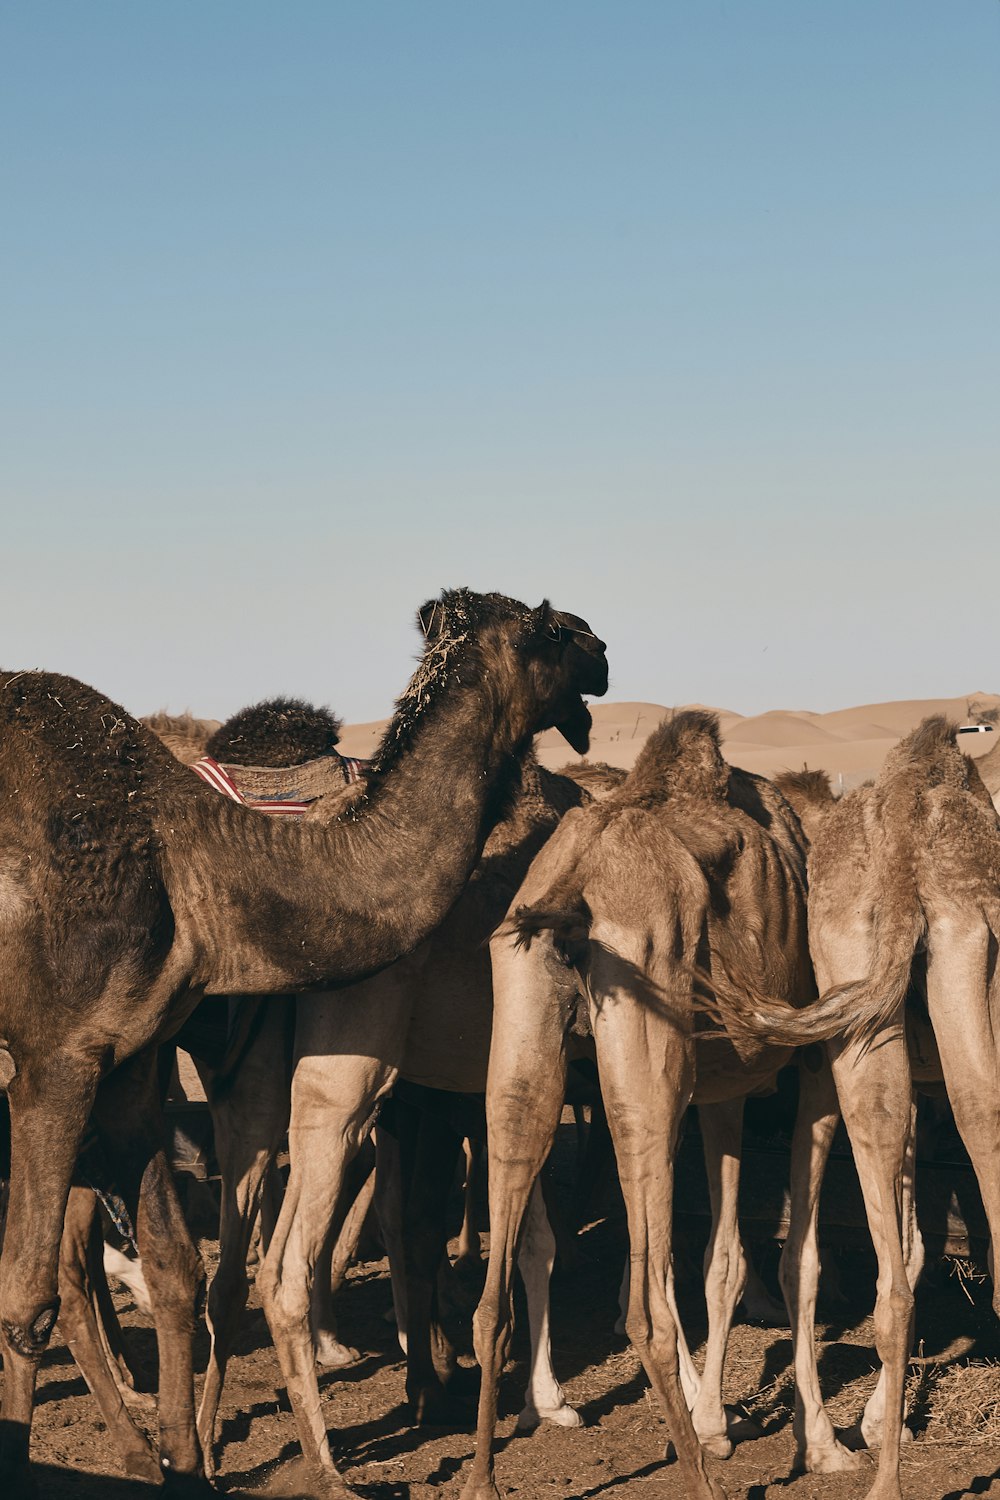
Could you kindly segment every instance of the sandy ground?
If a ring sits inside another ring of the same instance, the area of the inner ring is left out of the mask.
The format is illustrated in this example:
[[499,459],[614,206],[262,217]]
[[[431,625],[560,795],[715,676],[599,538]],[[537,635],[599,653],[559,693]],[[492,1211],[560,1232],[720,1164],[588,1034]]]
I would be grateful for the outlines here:
[[[641,1365],[627,1341],[614,1333],[617,1287],[626,1246],[624,1222],[614,1209],[580,1235],[575,1265],[558,1270],[553,1288],[553,1335],[557,1373],[588,1424],[576,1432],[546,1426],[527,1436],[513,1431],[524,1385],[525,1335],[522,1317],[502,1391],[497,1474],[502,1495],[644,1500],[682,1496],[676,1467],[663,1460],[667,1432]],[[1000,1496],[1000,1331],[991,1311],[988,1283],[957,1272],[954,1261],[932,1265],[918,1295],[915,1347],[921,1357],[911,1366],[910,1397],[916,1440],[904,1450],[903,1491],[906,1500],[956,1500],[963,1495]],[[385,1261],[355,1266],[341,1296],[341,1335],[362,1352],[358,1365],[319,1379],[327,1424],[349,1482],[371,1500],[409,1500],[441,1493],[458,1498],[472,1452],[472,1430],[412,1429],[404,1402],[404,1368],[387,1314],[391,1298]],[[857,1474],[793,1477],[792,1398],[789,1331],[740,1325],[733,1332],[727,1376],[727,1399],[744,1402],[763,1434],[740,1445],[728,1463],[709,1462],[730,1500],[858,1500],[872,1484],[870,1459]],[[257,1298],[253,1295],[230,1371],[222,1410],[219,1489],[230,1494],[305,1495],[309,1490],[298,1463],[293,1420],[284,1400],[280,1374]],[[34,1444],[43,1496],[127,1500],[153,1492],[123,1479],[93,1402],[57,1336],[42,1371]],[[871,1317],[875,1264],[869,1250],[830,1251],[821,1336],[820,1373],[833,1418],[840,1427],[853,1424],[874,1385],[877,1362]],[[705,1335],[705,1315],[698,1274],[704,1232],[687,1224],[679,1259],[682,1317],[695,1346]],[[146,1381],[155,1378],[155,1341],[150,1325],[123,1294],[117,1300]],[[475,1281],[464,1286],[455,1333],[470,1365],[470,1315],[479,1287]],[[564,1124],[558,1180],[568,1201],[573,1151],[571,1128]],[[777,1249],[771,1241],[754,1247],[763,1274],[775,1288]],[[197,1363],[203,1368],[208,1343],[200,1332]],[[210,1264],[216,1247],[209,1239],[202,1248]]]

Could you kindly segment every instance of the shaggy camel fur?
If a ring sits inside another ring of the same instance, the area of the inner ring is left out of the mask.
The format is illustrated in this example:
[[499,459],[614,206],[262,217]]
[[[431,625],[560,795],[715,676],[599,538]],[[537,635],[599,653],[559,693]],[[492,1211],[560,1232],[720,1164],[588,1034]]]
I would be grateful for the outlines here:
[[975,764],[980,777],[988,792],[995,808],[1000,812],[1000,732],[997,741],[985,755],[976,759]]
[[[943,1078],[955,1118],[975,1169],[990,1227],[992,1268],[1000,1231],[1000,1184],[995,1169],[1000,1146],[1000,1064],[996,1044],[1000,1005],[995,957],[1000,928],[1000,824],[978,769],[957,747],[955,727],[939,716],[927,719],[890,753],[876,782],[851,793],[821,818],[810,854],[810,944],[823,996],[805,1015],[791,1016],[784,1007],[759,993],[740,1005],[745,1034],[798,1042],[827,1037],[839,1101],[853,1146],[879,1266],[875,1329],[883,1376],[866,1416],[868,1432],[882,1431],[879,1467],[871,1498],[898,1500],[905,1370],[911,1336],[913,1290],[923,1255],[912,1212],[913,1084]],[[799,1307],[792,1310],[796,1344],[798,1439],[808,1465],[823,1469],[848,1468],[858,1461],[838,1445],[820,1397],[811,1332],[816,1275],[809,1265]],[[832,1132],[821,1129],[813,1143],[811,1175],[816,1200]],[[1000,1294],[994,1287],[994,1309],[1000,1312]]]
[[[333,1492],[344,1493],[330,1455],[326,1409],[320,1406],[315,1370],[319,1326],[314,1296],[314,1270],[325,1265],[344,1210],[343,1177],[382,1100],[400,1074],[422,1085],[462,1093],[485,1089],[491,1023],[489,959],[486,944],[536,853],[568,807],[579,806],[584,797],[573,781],[528,763],[507,818],[494,829],[462,898],[420,950],[352,991],[356,1004],[336,1008],[322,995],[298,998],[290,1123],[287,1086],[273,1067],[277,1039],[264,1031],[215,1114],[221,1117],[217,1145],[225,1186],[219,1267],[210,1289],[208,1309],[213,1340],[198,1426],[207,1458],[210,1453],[228,1352],[246,1294],[245,1253],[264,1172],[288,1124],[290,1177],[279,1219],[258,1279],[306,1457]],[[440,1416],[454,1360],[436,1316],[436,1283],[444,1239],[414,1194],[405,1194],[412,1215],[402,1226],[406,1256],[393,1246],[394,1297],[406,1309],[407,1395],[420,1420]],[[531,1238],[523,1264],[536,1352],[522,1422],[577,1422],[551,1372],[547,1325],[547,1285],[552,1253],[551,1233],[540,1197],[533,1206]],[[455,1154],[434,1162],[437,1186],[451,1180]],[[405,1261],[406,1299],[399,1296]],[[326,815],[318,803],[310,816]],[[281,1022],[267,1018],[268,1032]]]
[[205,754],[207,743],[220,726],[219,721],[198,719],[189,714],[175,715],[160,711],[142,718],[140,722],[154,733],[174,756],[184,764],[191,764]]
[[[735,1203],[743,1096],[771,1080],[790,1052],[755,1040],[736,1049],[723,1030],[699,1047],[695,1036],[711,1025],[696,987],[696,971],[713,976],[717,966],[768,974],[770,983],[791,1005],[805,1003],[815,994],[806,940],[805,847],[796,817],[770,783],[724,765],[715,715],[688,710],[665,722],[648,740],[623,787],[599,804],[568,815],[531,867],[506,923],[493,939],[494,1027],[488,1087],[491,1252],[486,1288],[475,1319],[476,1352],[483,1370],[476,1457],[463,1500],[496,1500],[492,1450],[499,1377],[510,1349],[511,1271],[526,1203],[558,1122],[578,982],[586,993],[606,1106],[628,1213],[632,1269],[627,1328],[668,1417],[685,1493],[697,1500],[720,1500],[724,1492],[706,1470],[702,1445],[729,1452],[726,1417],[719,1393],[728,1326],[745,1277]],[[681,1386],[671,1264],[672,1164],[680,1119],[690,1100],[718,1107],[703,1111],[716,1226],[709,1246],[706,1288],[711,1321],[705,1372],[691,1415]]]
[[0,677],[0,911],[4,957],[0,983],[0,1083],[6,1084],[13,1128],[8,1231],[0,1271],[0,1320],[5,1356],[0,1478],[15,1494],[28,1487],[28,1446],[37,1365],[56,1319],[58,1257],[65,1207],[82,1131],[91,1117],[136,1225],[156,1319],[160,1356],[160,1461],[163,1474],[198,1475],[203,1469],[193,1418],[191,1350],[199,1261],[185,1227],[162,1148],[156,1084],[156,1046],[177,1029],[204,993],[281,992],[360,979],[411,950],[441,921],[466,882],[534,732],[559,726],[579,753],[587,748],[590,717],[580,695],[607,691],[605,650],[583,621],[543,606],[533,611],[502,596],[452,590],[420,612],[427,649],[377,754],[366,802],[354,817],[325,827],[262,818],[198,785],[151,733],[94,690],[63,676],[29,671]]

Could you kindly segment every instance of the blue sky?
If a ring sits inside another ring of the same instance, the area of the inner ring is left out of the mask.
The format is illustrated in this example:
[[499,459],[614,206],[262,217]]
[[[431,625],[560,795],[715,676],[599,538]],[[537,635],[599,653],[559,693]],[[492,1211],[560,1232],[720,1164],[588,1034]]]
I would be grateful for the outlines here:
[[162,706],[220,716],[269,692],[302,692],[356,721],[387,713],[415,654],[414,608],[445,585],[493,588],[581,612],[609,642],[613,697],[710,702],[749,712],[1000,688],[992,561],[1000,466],[1000,5],[991,0],[679,0],[540,3],[130,3],[7,0],[0,14],[1,470],[5,569],[0,604],[0,662],[78,674],[139,712]]

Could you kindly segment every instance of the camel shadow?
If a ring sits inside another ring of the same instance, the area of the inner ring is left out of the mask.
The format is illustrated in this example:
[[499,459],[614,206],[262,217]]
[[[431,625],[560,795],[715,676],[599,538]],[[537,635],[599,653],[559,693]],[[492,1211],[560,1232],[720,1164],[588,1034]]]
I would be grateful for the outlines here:
[[995,1482],[1000,1479],[1000,1466],[990,1474],[976,1476],[964,1489],[950,1491],[942,1497],[942,1500],[965,1500],[965,1497],[985,1495],[989,1494]]
[[[100,1473],[87,1473],[53,1464],[33,1463],[31,1473],[36,1492],[47,1500],[153,1500],[153,1496],[163,1500],[164,1490],[162,1486],[133,1479],[115,1477]],[[206,1500],[211,1493],[204,1480],[173,1475],[171,1492],[179,1500]],[[247,1492],[231,1488],[227,1492],[237,1500],[251,1500]]]

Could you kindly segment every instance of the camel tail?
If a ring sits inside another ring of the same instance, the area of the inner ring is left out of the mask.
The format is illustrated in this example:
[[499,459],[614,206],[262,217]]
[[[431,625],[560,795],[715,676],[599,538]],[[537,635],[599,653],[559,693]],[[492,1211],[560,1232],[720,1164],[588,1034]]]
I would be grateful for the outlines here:
[[761,993],[750,978],[713,954],[712,973],[705,981],[714,992],[715,1002],[705,1002],[734,1038],[794,1047],[841,1036],[867,1045],[899,1012],[909,988],[913,955],[926,927],[918,908],[907,923],[896,925],[889,934],[877,934],[873,967],[867,977],[833,986],[814,1001],[798,1009],[787,1002]]
[[518,947],[530,948],[532,941],[544,932],[552,932],[554,941],[568,952],[587,939],[593,919],[590,908],[583,895],[579,879],[574,873],[555,884],[537,904],[519,906],[510,917],[502,930],[514,936]]

